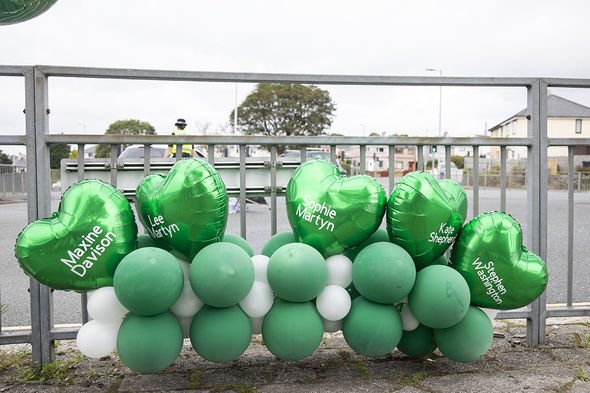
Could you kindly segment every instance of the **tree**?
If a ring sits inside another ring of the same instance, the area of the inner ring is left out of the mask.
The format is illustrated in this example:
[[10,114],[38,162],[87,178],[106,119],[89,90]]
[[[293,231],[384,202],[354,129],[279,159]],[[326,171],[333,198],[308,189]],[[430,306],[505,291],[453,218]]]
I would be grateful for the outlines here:
[[459,155],[454,155],[450,157],[450,160],[455,164],[458,169],[463,169],[464,167],[464,157]]
[[7,154],[3,153],[1,149],[0,152],[0,164],[3,164],[10,165],[13,163],[12,161]]
[[[331,126],[335,106],[328,92],[312,85],[273,83],[259,83],[253,92],[248,95],[238,108],[238,125],[241,131],[248,135],[283,136],[310,136],[323,135],[325,130]],[[230,115],[229,120],[233,122],[235,109]]]
[[[129,119],[125,120],[119,120],[111,123],[105,132],[108,135],[156,135],[155,128],[148,122],[141,121],[136,119]],[[110,145],[98,145],[94,156],[100,158],[110,157],[111,148]]]
[[70,146],[67,144],[49,144],[50,158],[50,169],[59,169],[62,158],[69,158],[70,154]]

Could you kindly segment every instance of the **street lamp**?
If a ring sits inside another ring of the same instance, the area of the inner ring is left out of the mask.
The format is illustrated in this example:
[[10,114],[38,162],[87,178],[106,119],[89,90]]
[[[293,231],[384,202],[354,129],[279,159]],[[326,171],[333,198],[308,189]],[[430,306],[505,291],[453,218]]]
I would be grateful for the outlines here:
[[[442,135],[442,85],[439,85],[439,111],[438,132],[438,136],[441,137]],[[443,73],[443,69],[431,68],[426,68],[425,71],[436,72],[438,72],[441,77]],[[432,162],[433,174],[434,172],[434,155],[435,157],[434,151],[432,157],[433,157]]]

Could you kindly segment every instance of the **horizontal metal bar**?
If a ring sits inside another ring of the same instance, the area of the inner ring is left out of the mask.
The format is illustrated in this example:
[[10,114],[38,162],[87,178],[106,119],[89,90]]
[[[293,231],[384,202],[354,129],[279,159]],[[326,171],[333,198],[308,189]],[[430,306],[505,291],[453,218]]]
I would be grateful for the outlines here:
[[51,330],[51,339],[54,340],[66,340],[75,339],[79,330],[79,328],[55,328]]
[[531,310],[511,310],[507,311],[502,311],[497,314],[496,319],[526,319],[530,318],[531,314]]
[[0,345],[12,344],[31,343],[31,335],[30,331],[22,333],[7,333],[5,332],[0,335]]
[[480,137],[476,138],[456,137],[451,138],[439,137],[367,137],[299,136],[286,137],[230,135],[225,136],[211,135],[174,136],[170,135],[94,135],[71,134],[46,135],[46,143],[90,144],[88,143],[105,144],[200,144],[233,145],[243,144],[248,145],[275,145],[279,144],[300,145],[409,145],[420,146],[424,145],[483,146],[532,146],[532,138],[490,138]]
[[344,85],[381,85],[404,86],[495,86],[526,87],[532,85],[537,78],[517,78],[475,77],[409,76],[348,75],[304,74],[215,72],[164,70],[124,69],[54,66],[36,65],[37,69],[47,76],[62,77],[125,79],[159,80],[180,81],[217,82],[234,82],[253,83],[266,82],[301,83]]
[[577,88],[590,87],[590,79],[563,78],[543,78],[543,80],[548,83],[548,87],[558,87],[573,88]]
[[0,135],[0,145],[26,145],[26,136],[24,135]]
[[0,68],[0,76],[24,76],[27,71],[32,71],[32,66],[7,65],[1,65]]
[[547,310],[546,314],[547,318],[555,317],[559,318],[574,317],[586,316],[590,316],[590,306],[582,307],[578,307],[574,306],[570,307],[564,307],[562,308],[551,308]]
[[547,143],[551,146],[590,146],[590,138],[549,138]]

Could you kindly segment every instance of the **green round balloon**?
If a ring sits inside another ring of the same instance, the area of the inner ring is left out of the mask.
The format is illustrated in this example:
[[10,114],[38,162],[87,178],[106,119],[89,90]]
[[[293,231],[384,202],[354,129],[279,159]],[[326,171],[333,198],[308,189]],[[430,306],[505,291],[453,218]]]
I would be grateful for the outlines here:
[[344,337],[349,346],[357,353],[366,356],[381,356],[390,353],[398,344],[402,335],[402,323],[400,315],[393,305],[385,305],[372,302],[362,297],[357,297],[352,303],[351,309],[348,315],[343,319],[342,329]]
[[198,354],[205,359],[212,362],[221,363],[229,362],[238,358],[247,348],[251,340],[252,332],[252,328],[250,320],[238,305],[224,308],[216,308],[205,305],[195,316],[190,327],[190,339],[193,347]]
[[152,247],[146,247],[134,251],[127,255],[120,263],[114,275],[114,287],[117,298],[130,312],[145,316],[155,315],[166,311],[177,301],[183,289],[184,279],[182,268],[175,257],[167,251]]
[[488,350],[491,347],[493,339],[493,327],[491,321],[484,312],[476,307],[471,306],[463,319],[455,325],[445,329],[434,329],[434,335],[435,341],[442,354],[453,361],[464,363],[475,361],[480,359]]
[[270,258],[267,268],[267,273],[268,283],[278,297],[291,302],[304,302],[309,301],[318,296],[327,284],[328,276],[328,269],[324,259],[320,253],[312,247],[302,243],[293,243],[280,247]]
[[358,292],[367,299],[378,303],[389,304],[398,302],[407,296],[413,287],[416,276],[416,271],[414,263],[411,257],[404,249],[397,245],[389,242],[378,242],[365,247],[357,256],[354,262],[352,270],[353,283]]
[[354,262],[355,259],[359,252],[369,245],[374,243],[381,242],[389,242],[389,236],[385,228],[379,228],[364,242],[360,245],[351,249],[346,250],[343,254]]
[[261,255],[264,255],[270,258],[274,253],[277,250],[281,247],[287,244],[294,243],[296,242],[295,235],[291,232],[281,232],[272,236],[264,245],[261,252]]
[[431,353],[436,349],[436,345],[432,329],[420,323],[417,328],[411,331],[403,331],[402,337],[397,347],[401,352],[409,356],[418,358],[425,356]]
[[235,244],[241,248],[251,257],[254,255],[252,247],[250,245],[245,239],[238,235],[229,233],[225,233],[222,239],[222,242],[226,242]]
[[468,285],[461,275],[451,268],[446,266],[437,265],[433,265],[425,268],[418,272],[414,286],[408,297],[408,305],[415,318],[423,324],[431,328],[440,329],[449,327],[459,322],[465,315],[469,309],[470,301],[470,294]]
[[295,303],[290,302],[277,298],[268,314],[265,317],[262,326],[262,336],[265,344],[270,352],[280,359],[291,361],[300,360],[312,355],[319,345],[323,337],[324,329],[321,317],[314,306],[311,302]]
[[191,286],[198,298],[208,305],[215,307],[229,307],[237,304],[248,294],[253,285],[255,276],[254,267],[249,255],[240,247],[231,243],[221,242],[207,246],[196,255],[191,264],[189,274]]
[[166,312],[158,315],[148,317],[129,313],[122,322],[117,336],[117,351],[124,364],[132,370],[143,373],[151,373],[164,369],[174,362],[180,353],[183,343],[183,333],[181,325],[171,312]]

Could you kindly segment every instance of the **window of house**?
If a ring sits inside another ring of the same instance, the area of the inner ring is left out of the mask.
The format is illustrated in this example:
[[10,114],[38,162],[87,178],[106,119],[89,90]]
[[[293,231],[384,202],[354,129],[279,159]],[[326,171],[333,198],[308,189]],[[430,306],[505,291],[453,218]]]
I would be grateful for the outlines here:
[[384,161],[379,161],[379,167],[382,168],[383,168],[384,164]]
[[384,147],[379,147],[378,150],[380,152],[384,152]]
[[575,133],[577,134],[581,134],[582,132],[582,119],[576,119],[575,122]]
[[403,169],[403,162],[401,161],[395,161],[395,168],[398,169]]

